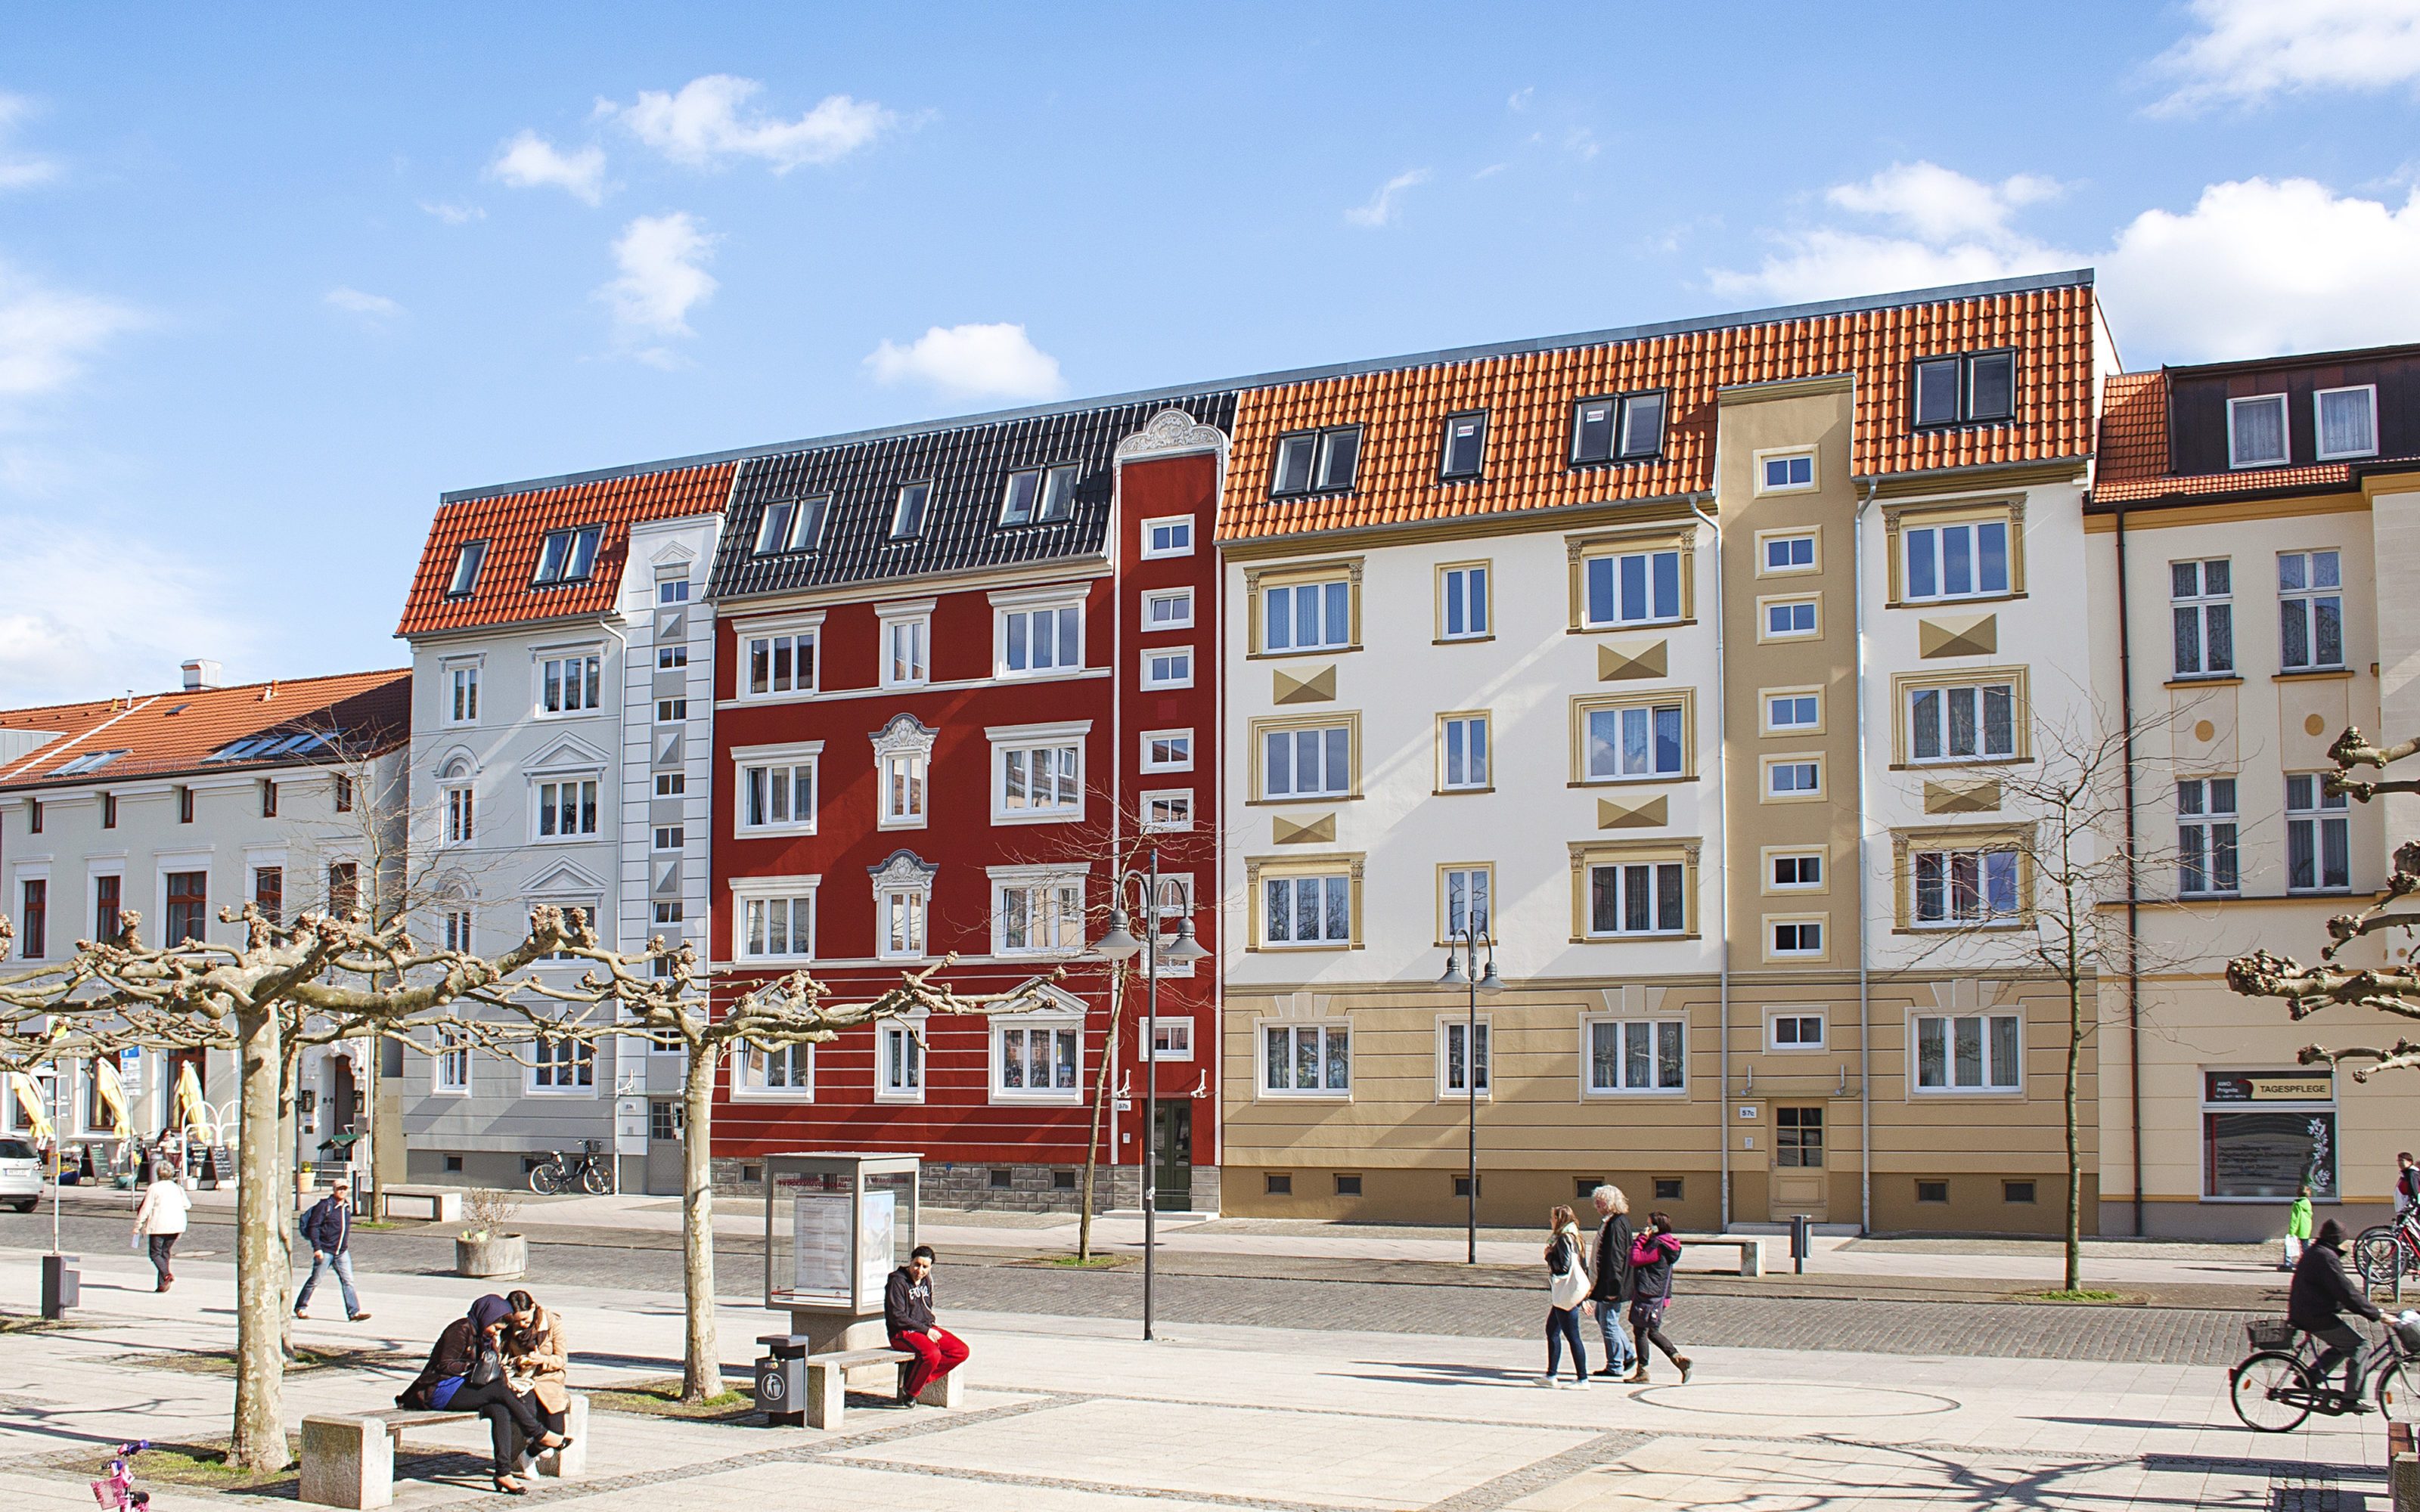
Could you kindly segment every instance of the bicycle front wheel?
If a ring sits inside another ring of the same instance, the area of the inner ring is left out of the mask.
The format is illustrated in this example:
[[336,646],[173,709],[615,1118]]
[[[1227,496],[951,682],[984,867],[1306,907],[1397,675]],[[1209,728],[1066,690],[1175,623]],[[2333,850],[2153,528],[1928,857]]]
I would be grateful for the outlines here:
[[2380,1369],[2374,1389],[2374,1396],[2381,1414],[2386,1421],[2420,1425],[2420,1370],[2413,1360],[2397,1359]]
[[543,1196],[557,1196],[564,1187],[564,1173],[558,1162],[550,1160],[532,1168],[529,1178],[529,1186],[534,1193]]
[[2295,1355],[2282,1351],[2259,1351],[2241,1363],[2231,1374],[2231,1399],[2234,1412],[2249,1429],[2264,1432],[2284,1432],[2298,1427],[2308,1417],[2315,1393],[2306,1368]]
[[611,1184],[608,1174],[601,1164],[591,1162],[582,1168],[581,1184],[586,1193],[593,1196],[601,1196],[606,1194]]

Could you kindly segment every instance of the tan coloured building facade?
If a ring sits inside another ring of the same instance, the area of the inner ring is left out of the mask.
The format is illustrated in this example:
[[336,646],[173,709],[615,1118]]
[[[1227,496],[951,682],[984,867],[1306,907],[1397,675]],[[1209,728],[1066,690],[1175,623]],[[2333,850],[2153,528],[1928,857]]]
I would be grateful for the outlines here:
[[[1461,1217],[1474,1122],[1483,1221],[1527,1224],[1607,1178],[1693,1228],[1807,1215],[1880,1229],[2055,1230],[2061,1219],[2065,993],[2028,964],[2029,892],[1996,777],[2036,762],[2039,732],[2089,725],[2079,560],[2095,371],[2106,363],[2087,275],[2070,275],[1383,364],[1243,396],[1221,531],[1231,604],[1225,744],[1235,793],[1223,890],[1246,921],[1226,949],[1224,1209],[1232,1212],[1439,1221]],[[1476,923],[1504,986],[1479,1000],[1436,984],[1450,934]],[[2087,1227],[2096,1216],[2096,1041],[2081,1061]]]

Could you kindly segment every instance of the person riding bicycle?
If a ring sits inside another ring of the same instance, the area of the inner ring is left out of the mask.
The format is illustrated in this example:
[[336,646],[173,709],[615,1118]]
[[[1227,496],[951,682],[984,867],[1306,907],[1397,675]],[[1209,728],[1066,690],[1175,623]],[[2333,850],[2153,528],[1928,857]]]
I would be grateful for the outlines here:
[[2289,1288],[2288,1323],[2306,1333],[2324,1346],[2312,1369],[2313,1380],[2324,1386],[2339,1359],[2347,1365],[2343,1401],[2349,1411],[2367,1411],[2361,1401],[2364,1338],[2342,1316],[2348,1311],[2379,1321],[2382,1313],[2347,1276],[2342,1255],[2345,1234],[2338,1220],[2324,1221],[2298,1261]]

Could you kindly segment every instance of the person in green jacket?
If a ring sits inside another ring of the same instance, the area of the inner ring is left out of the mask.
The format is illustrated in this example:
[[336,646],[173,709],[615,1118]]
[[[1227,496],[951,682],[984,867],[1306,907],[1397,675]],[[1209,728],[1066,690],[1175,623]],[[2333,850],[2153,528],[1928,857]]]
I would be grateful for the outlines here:
[[2304,1183],[2289,1210],[2283,1249],[2283,1257],[2278,1269],[2289,1272],[2294,1270],[2306,1242],[2310,1239],[2313,1229],[2312,1188]]

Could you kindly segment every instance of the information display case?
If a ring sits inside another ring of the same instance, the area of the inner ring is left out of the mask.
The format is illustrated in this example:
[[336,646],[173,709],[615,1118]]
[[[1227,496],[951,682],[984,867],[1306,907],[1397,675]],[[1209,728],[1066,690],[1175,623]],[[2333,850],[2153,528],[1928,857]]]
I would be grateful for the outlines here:
[[811,1338],[814,1352],[887,1346],[883,1319],[885,1285],[892,1271],[905,1263],[916,1242],[921,1158],[914,1153],[797,1153],[771,1154],[765,1160],[766,1224],[766,1306],[790,1315],[790,1333]]

